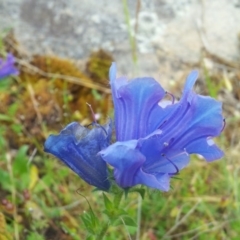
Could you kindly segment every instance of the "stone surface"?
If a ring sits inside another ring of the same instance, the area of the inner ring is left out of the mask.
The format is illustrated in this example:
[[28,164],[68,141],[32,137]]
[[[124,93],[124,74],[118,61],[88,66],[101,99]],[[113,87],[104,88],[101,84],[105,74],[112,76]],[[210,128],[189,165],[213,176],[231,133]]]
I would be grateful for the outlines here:
[[[17,38],[30,53],[53,53],[60,56],[78,59],[85,59],[91,51],[101,48],[111,52],[115,58],[121,73],[136,75],[150,75],[158,79],[166,80],[177,79],[184,75],[188,65],[198,63],[200,56],[200,51],[203,45],[212,52],[228,60],[239,60],[240,56],[238,44],[239,40],[237,36],[240,31],[240,0],[138,0],[129,0],[127,7],[130,15],[129,22],[130,30],[126,23],[126,15],[124,11],[123,1],[115,0],[68,0],[0,0],[0,30],[7,28],[14,28]],[[136,38],[138,63],[136,67],[132,59],[131,47],[129,39],[130,33]]]

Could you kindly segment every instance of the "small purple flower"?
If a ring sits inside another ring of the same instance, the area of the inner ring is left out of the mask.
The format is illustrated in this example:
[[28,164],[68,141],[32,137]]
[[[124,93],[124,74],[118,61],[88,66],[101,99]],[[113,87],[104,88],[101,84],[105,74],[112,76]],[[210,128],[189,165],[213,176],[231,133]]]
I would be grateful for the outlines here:
[[4,62],[1,58],[0,61],[0,80],[4,78],[9,76],[10,75],[15,75],[19,74],[19,73],[18,69],[14,66],[15,61],[14,57],[10,52],[7,56],[6,60]]
[[212,139],[220,134],[223,128],[224,122],[222,115],[222,104],[210,97],[202,96],[195,93],[192,89],[197,79],[198,75],[197,71],[192,71],[187,79],[181,99],[176,103],[164,100],[166,93],[159,83],[152,78],[138,78],[128,81],[125,77],[116,78],[116,66],[114,62],[110,69],[110,81],[112,92],[115,111],[115,125],[117,142],[100,152],[102,158],[114,168],[114,174],[116,182],[123,188],[130,187],[141,184],[164,191],[169,191],[170,178],[176,174],[189,164],[189,154],[200,154],[209,162],[221,158],[224,154],[215,144]]
[[46,141],[44,145],[44,151],[52,154],[57,157],[82,178],[83,180],[99,189],[106,191],[110,189],[110,183],[108,179],[108,173],[106,163],[101,158],[98,152],[109,146],[111,138],[112,127],[111,121],[103,126],[95,124],[93,129],[89,129],[80,125],[79,123],[75,122],[69,124],[61,131],[59,135],[50,135]]

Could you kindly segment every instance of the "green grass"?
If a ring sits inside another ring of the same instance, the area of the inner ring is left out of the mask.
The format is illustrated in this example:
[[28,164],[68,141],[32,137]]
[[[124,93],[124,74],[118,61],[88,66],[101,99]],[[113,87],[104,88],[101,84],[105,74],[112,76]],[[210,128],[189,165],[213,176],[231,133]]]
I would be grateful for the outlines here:
[[[225,158],[209,164],[202,159],[193,156],[189,167],[182,171],[177,179],[172,179],[172,190],[166,194],[155,190],[149,190],[139,206],[139,198],[137,193],[130,194],[128,199],[122,201],[122,205],[135,221],[139,221],[136,213],[141,212],[141,218],[139,229],[135,227],[119,226],[111,226],[105,239],[128,239],[130,235],[133,240],[139,230],[140,239],[149,239],[151,236],[160,239],[237,239],[240,233],[239,227],[240,221],[240,196],[239,161],[238,157],[239,147],[227,144],[224,135],[218,141],[221,148],[225,149]],[[103,196],[98,192],[92,192],[93,189],[84,182],[56,159],[42,152],[31,150],[26,144],[15,150],[9,148],[9,140],[4,137],[9,127],[14,129],[19,136],[24,135],[23,129],[14,116],[17,103],[12,103],[7,112],[0,115],[1,126],[0,145],[1,150],[0,157],[0,200],[6,199],[13,204],[14,209],[8,209],[3,204],[0,211],[4,213],[8,232],[17,239],[85,239],[86,233],[80,216],[90,210],[85,199],[77,193],[77,190],[88,199],[99,219],[107,219],[102,212],[103,204],[100,200]],[[44,125],[43,130],[46,136],[51,130]],[[24,191],[29,193],[29,197],[24,196]],[[38,142],[36,149],[44,143]]]

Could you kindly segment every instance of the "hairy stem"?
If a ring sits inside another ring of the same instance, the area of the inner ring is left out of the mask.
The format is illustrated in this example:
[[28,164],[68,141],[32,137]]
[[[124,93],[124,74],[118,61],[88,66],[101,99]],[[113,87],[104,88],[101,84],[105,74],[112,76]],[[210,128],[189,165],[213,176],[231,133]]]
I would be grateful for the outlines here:
[[16,195],[15,182],[12,169],[11,160],[11,156],[8,152],[6,155],[7,163],[7,167],[9,172],[11,183],[11,189],[12,199],[12,203],[14,207],[13,210],[14,226],[14,230],[15,240],[19,240],[19,233],[17,219],[17,212]]

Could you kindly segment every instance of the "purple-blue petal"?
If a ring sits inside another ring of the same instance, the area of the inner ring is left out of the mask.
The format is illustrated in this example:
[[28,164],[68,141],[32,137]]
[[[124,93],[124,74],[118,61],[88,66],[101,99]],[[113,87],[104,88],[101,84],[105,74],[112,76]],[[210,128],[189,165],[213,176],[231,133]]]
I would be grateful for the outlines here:
[[134,180],[136,172],[137,172],[142,165],[145,160],[145,158],[136,148],[137,144],[137,140],[130,140],[132,141],[121,142],[117,142],[113,144],[104,150],[99,153],[102,157],[104,161],[105,161],[114,167],[114,171],[115,179],[117,179],[118,184],[123,187],[128,187],[134,185]]
[[137,173],[135,176],[135,184],[133,185],[142,184],[148,186],[148,187],[157,189],[163,191],[169,191],[170,185],[170,176],[167,174],[162,174],[148,173],[144,172],[142,168],[137,172]]
[[100,154],[105,161],[114,167],[114,175],[115,179],[119,186],[125,188],[134,186],[138,184],[141,184],[164,191],[169,191],[169,185],[170,175],[163,173],[164,174],[154,173],[156,172],[150,173],[144,171],[142,167],[144,162],[146,161],[146,157],[139,151],[138,147],[138,140],[131,140],[124,142],[117,142],[108,147],[108,148],[101,151]]
[[141,184],[164,191],[169,191],[170,180],[171,176],[175,175],[182,169],[188,165],[189,161],[189,155],[184,151],[179,150],[177,151],[172,150],[163,155],[165,146],[161,142],[161,131],[158,131],[144,138],[137,140],[133,140],[122,142],[117,142],[100,152],[101,155],[104,161],[114,167],[114,175],[117,183],[123,188],[130,187]]
[[[215,137],[220,135],[224,123],[222,115],[222,104],[214,99],[209,97],[198,95],[191,89],[195,80],[197,75],[194,71],[187,80],[182,98],[179,102],[175,104],[176,109],[168,120],[160,128],[164,136],[164,140],[168,145],[168,149],[179,149],[186,150],[190,154],[195,153],[200,154],[206,158],[206,160],[211,161],[221,158],[223,156],[223,152],[212,142],[211,147],[207,143],[207,139]],[[201,148],[197,145],[201,142]]]
[[103,126],[97,125],[91,130],[80,125],[79,123],[73,122],[65,127],[60,133],[59,135],[50,135],[46,141],[44,145],[44,150],[49,153],[50,153],[57,157],[76,173],[85,181],[90,184],[102,190],[107,191],[110,187],[110,183],[108,179],[108,173],[106,163],[102,159],[98,152],[109,146],[111,137],[111,122]]
[[6,60],[4,61],[0,59],[1,60],[0,63],[0,79],[2,79],[9,76],[10,75],[16,75],[20,72],[18,70],[14,65],[15,61],[14,57],[10,52],[7,56]]
[[125,141],[133,139],[137,139],[141,137],[145,137],[156,129],[160,124],[162,120],[161,115],[163,108],[159,107],[158,102],[165,96],[165,92],[158,82],[151,78],[138,78],[128,81],[125,77],[116,78],[116,66],[114,62],[110,69],[110,82],[112,90],[113,99],[115,112],[115,116],[116,136],[118,141]]
[[198,72],[197,70],[193,70],[187,77],[186,82],[184,88],[183,94],[186,95],[188,95],[189,91],[190,93],[194,85],[197,80],[198,76]]
[[203,138],[194,141],[188,144],[186,150],[189,154],[193,153],[197,153],[204,157],[208,162],[214,161],[214,160],[222,158],[224,156],[224,152],[216,145],[212,139],[203,139]]

